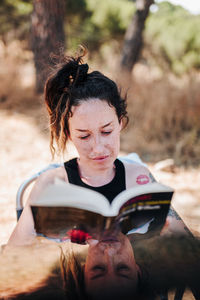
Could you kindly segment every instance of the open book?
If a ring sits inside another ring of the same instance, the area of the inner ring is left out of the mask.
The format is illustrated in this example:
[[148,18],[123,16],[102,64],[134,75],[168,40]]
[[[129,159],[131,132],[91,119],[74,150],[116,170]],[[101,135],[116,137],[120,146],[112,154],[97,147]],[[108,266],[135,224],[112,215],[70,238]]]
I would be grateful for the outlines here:
[[161,229],[165,222],[166,216],[168,212],[173,192],[172,188],[156,182],[141,186],[134,187],[124,191],[115,197],[111,204],[103,195],[95,191],[74,185],[58,180],[55,184],[49,185],[42,193],[39,198],[31,203],[31,207],[35,225],[36,232],[45,236],[64,239],[72,237],[73,230],[78,230],[91,237],[97,238],[101,232],[119,230],[126,235],[130,230],[140,228],[146,223],[150,229],[158,228]]

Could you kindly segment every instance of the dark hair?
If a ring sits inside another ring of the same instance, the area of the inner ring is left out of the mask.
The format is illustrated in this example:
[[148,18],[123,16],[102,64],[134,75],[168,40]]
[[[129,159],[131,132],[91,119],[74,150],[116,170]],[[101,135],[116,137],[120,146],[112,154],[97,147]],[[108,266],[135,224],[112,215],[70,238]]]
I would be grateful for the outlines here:
[[54,141],[56,141],[59,152],[64,152],[66,144],[70,134],[68,124],[68,120],[72,115],[72,106],[78,106],[82,101],[86,101],[92,98],[107,101],[109,105],[114,107],[119,121],[123,121],[125,126],[128,122],[128,118],[126,108],[126,96],[123,100],[116,83],[98,71],[94,71],[88,74],[88,64],[84,64],[82,59],[85,53],[76,57],[66,56],[63,58],[63,62],[58,64],[56,69],[52,75],[47,80],[45,86],[45,100],[50,118],[50,127],[51,133],[50,148],[53,156],[55,152]]
[[[84,263],[85,265],[84,257],[79,253],[72,251],[64,253],[62,247],[60,247],[61,252],[60,255],[60,262],[56,260],[49,271],[48,277],[41,282],[37,283],[35,287],[30,288],[27,290],[20,293],[13,293],[9,294],[9,289],[6,295],[5,299],[22,300],[36,300],[47,299],[54,300],[58,299],[63,300],[95,300],[92,296],[88,295],[86,290],[84,278]],[[142,300],[153,299],[155,298],[150,298],[145,285],[141,284],[143,280],[143,271],[139,277],[138,284],[138,291],[136,299],[134,294],[132,299]],[[110,289],[111,295],[115,295],[115,299],[118,299],[115,294],[115,290]],[[123,298],[127,299],[125,294]],[[107,299],[105,294],[104,299]],[[146,297],[144,297],[144,292]],[[132,295],[129,296],[132,298]]]
[[85,291],[84,276],[84,266],[73,252],[64,254],[64,253],[61,247],[60,266],[63,285],[63,289],[67,300],[78,300],[76,299],[84,300],[88,299]]

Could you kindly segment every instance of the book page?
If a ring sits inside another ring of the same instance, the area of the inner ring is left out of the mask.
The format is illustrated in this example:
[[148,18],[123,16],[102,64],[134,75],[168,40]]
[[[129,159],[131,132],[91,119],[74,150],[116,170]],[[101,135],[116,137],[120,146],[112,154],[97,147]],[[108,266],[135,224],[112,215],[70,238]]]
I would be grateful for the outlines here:
[[62,207],[73,207],[90,211],[106,216],[110,216],[110,204],[108,200],[104,196],[97,192],[81,187],[68,183],[66,183],[60,180],[57,180],[56,184],[49,185],[41,194],[37,200],[32,201],[31,205],[38,206],[42,206],[55,207],[53,206]]
[[119,222],[121,229],[123,233],[127,233],[128,231],[137,229],[142,228],[145,224],[149,223],[148,230],[156,229],[157,231],[161,230],[165,222],[169,209],[173,192],[154,192],[146,194],[137,196],[130,199],[122,205],[120,209],[119,214],[116,220]]
[[126,190],[120,193],[113,201],[111,205],[112,214],[117,216],[120,210],[120,209],[126,202],[135,197],[138,196],[150,193],[156,193],[161,192],[165,193],[166,192],[173,193],[173,189],[172,188],[165,185],[161,184],[157,182],[152,182],[154,183],[150,183],[144,186],[133,187],[133,188]]

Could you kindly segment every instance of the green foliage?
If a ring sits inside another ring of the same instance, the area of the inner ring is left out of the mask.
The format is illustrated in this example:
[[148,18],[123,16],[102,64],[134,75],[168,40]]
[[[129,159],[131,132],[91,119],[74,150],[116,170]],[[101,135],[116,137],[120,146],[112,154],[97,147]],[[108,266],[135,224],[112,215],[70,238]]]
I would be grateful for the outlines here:
[[112,39],[116,39],[120,40],[123,39],[124,34],[128,25],[129,24],[134,12],[134,5],[131,1],[127,0],[86,0],[86,5],[85,10],[84,17],[80,16],[75,19],[73,19],[71,24],[67,23],[69,44],[71,48],[76,48],[79,43],[83,44],[89,47],[90,51],[96,50],[103,44],[104,44]]
[[[200,69],[200,16],[194,16],[180,6],[176,6],[166,1],[158,4],[158,9],[155,13],[151,13],[146,23],[146,27],[144,36],[147,47],[150,50],[152,62],[158,64],[163,68],[167,68],[176,74],[182,74],[189,71],[193,68]],[[89,48],[90,52],[99,50],[101,45],[105,45],[112,40],[122,41],[126,30],[133,16],[135,9],[135,5],[133,0],[66,0],[66,11],[65,26],[67,38],[67,49],[76,49],[79,44],[84,44]],[[28,39],[30,23],[30,16],[33,6],[33,0],[0,0],[0,37],[6,42],[6,36],[16,38]],[[11,32],[13,34],[6,35]]]
[[116,35],[120,35],[124,33],[126,29],[129,24],[134,12],[134,5],[130,1],[124,0],[100,0],[102,1],[94,0],[87,0],[88,6],[88,7],[93,13],[91,18],[91,22],[101,29],[104,33],[106,35],[110,37],[115,37]]
[[18,37],[23,36],[25,31],[26,32],[27,32],[29,27],[29,17],[32,10],[32,1],[24,0],[18,0],[14,1],[10,0],[0,0],[0,35],[3,39],[4,38],[6,33],[7,33],[14,30],[18,30]]
[[[115,39],[122,40],[127,27],[133,15],[135,7],[133,1],[127,0],[100,0],[66,0],[66,14],[65,25],[67,37],[67,44],[68,48],[77,48],[77,44],[84,44],[89,47],[90,51],[94,50],[111,39]],[[7,32],[19,30],[18,31],[23,32],[23,38],[28,38],[28,31],[30,24],[30,14],[32,10],[33,0],[18,0],[14,1],[10,0],[1,0],[0,17],[0,34],[2,38]],[[19,39],[19,35],[15,35]]]
[[[71,22],[73,27],[74,19],[75,18],[83,21],[83,20],[91,15],[87,8],[87,4],[86,0],[65,0],[66,2],[66,10],[65,8],[66,14],[66,19],[68,23]],[[77,22],[77,21],[78,20],[74,21]]]
[[72,49],[73,51],[77,50],[77,46],[81,44],[82,45],[87,46],[91,53],[91,51],[95,51],[103,42],[103,36],[101,30],[96,26],[90,22],[89,18],[84,19],[86,20],[82,20],[82,27],[80,23],[76,18],[76,23],[74,19],[73,26],[67,24],[67,30],[66,28],[67,34],[67,38],[68,48]]
[[191,14],[180,6],[175,6],[167,2],[163,2],[158,5],[158,11],[150,16],[147,22],[145,36],[146,41],[150,46],[156,59],[156,56],[161,57],[167,63],[170,70],[177,74],[181,74],[188,71],[193,68],[200,68],[200,58],[199,54],[200,48],[200,16],[195,16]]
[[86,10],[86,0],[75,0],[77,1],[71,0],[67,0],[66,3],[66,12],[67,16],[74,15],[78,15],[82,13],[82,12]]

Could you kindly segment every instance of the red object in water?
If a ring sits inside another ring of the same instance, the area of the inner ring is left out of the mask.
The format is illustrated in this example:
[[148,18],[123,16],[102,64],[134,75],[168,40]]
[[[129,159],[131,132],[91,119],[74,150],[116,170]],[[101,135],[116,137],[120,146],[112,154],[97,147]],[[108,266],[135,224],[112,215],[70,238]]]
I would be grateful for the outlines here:
[[[86,240],[86,239],[90,237],[88,233],[82,230],[78,229],[73,229],[67,232],[67,236],[70,238],[71,242],[81,244],[85,244]],[[64,241],[67,238],[63,238]]]

